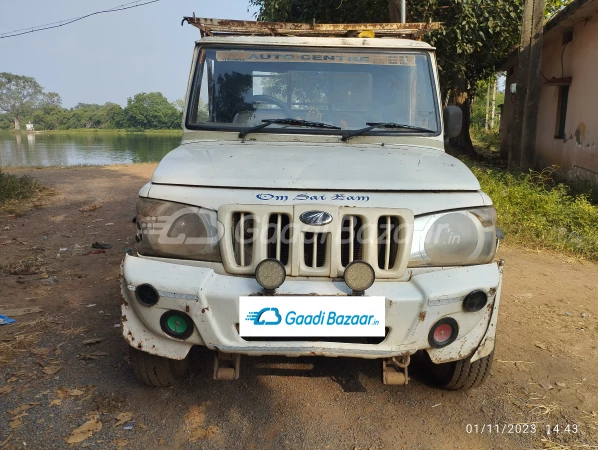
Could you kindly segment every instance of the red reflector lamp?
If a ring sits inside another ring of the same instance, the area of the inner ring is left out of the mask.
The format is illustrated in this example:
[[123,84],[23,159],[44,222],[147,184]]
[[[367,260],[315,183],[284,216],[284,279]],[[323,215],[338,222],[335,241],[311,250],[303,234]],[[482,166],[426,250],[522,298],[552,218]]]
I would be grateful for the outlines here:
[[433,327],[430,330],[428,338],[431,347],[436,348],[442,348],[447,346],[454,342],[457,338],[459,329],[457,322],[452,318],[444,318],[435,323]]

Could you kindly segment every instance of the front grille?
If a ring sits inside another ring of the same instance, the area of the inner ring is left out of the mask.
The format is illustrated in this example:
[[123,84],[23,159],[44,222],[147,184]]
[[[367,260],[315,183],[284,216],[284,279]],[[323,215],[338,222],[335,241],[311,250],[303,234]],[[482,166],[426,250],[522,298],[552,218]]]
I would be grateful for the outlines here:
[[325,267],[327,262],[329,235],[328,233],[313,233],[309,232],[304,234],[303,250],[304,256],[304,263],[306,267],[313,268],[321,268]]
[[[343,276],[345,268],[353,261],[364,260],[375,269],[377,279],[395,279],[402,276],[406,270],[411,246],[413,215],[411,211],[404,209],[392,209],[319,206],[310,208],[306,206],[225,205],[219,208],[218,218],[224,225],[225,235],[221,243],[221,251],[225,268],[230,273],[236,274],[253,275],[257,264],[265,259],[277,259],[286,267],[288,276],[330,277],[335,278]],[[333,218],[332,222],[323,226],[305,224],[299,219],[302,213],[316,209],[328,212]]]
[[399,218],[395,216],[383,216],[378,219],[377,229],[378,233],[378,268],[382,270],[391,270],[394,268],[397,261],[397,255],[399,247]]
[[290,254],[290,234],[291,236],[290,216],[286,214],[270,214],[268,223],[267,258],[276,259],[286,266],[289,262]]
[[363,221],[361,217],[353,216],[344,216],[342,220],[341,231],[341,246],[340,250],[341,256],[341,265],[345,267],[355,260],[363,260]]
[[255,241],[254,236],[255,230],[253,214],[246,212],[237,212],[232,215],[232,228],[230,236],[232,237],[235,259],[236,264],[241,267],[246,267],[251,265],[253,257],[253,246]]

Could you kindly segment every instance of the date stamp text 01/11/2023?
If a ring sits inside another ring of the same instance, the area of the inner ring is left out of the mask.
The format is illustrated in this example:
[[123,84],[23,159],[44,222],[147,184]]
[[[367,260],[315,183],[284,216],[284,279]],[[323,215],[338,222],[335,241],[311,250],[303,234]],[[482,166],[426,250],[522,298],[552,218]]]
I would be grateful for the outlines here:
[[542,433],[547,435],[558,434],[576,434],[579,432],[579,428],[577,424],[542,424],[538,423],[492,424],[486,423],[488,424],[467,424],[465,429],[468,434],[533,434]]

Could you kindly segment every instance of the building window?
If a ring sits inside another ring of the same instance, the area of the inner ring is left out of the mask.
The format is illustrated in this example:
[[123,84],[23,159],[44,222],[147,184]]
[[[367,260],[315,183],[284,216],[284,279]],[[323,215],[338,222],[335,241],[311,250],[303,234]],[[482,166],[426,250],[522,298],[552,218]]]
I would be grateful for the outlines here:
[[565,45],[573,41],[574,33],[573,27],[563,33],[562,38],[562,45]]
[[557,116],[555,134],[555,139],[565,139],[565,130],[567,109],[569,92],[569,85],[559,86],[559,94],[557,112]]

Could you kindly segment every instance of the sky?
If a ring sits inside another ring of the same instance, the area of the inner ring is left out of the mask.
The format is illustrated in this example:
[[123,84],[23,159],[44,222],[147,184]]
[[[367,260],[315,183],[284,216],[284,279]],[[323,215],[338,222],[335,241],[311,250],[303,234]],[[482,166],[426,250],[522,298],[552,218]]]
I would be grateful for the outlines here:
[[[97,15],[63,27],[0,40],[0,71],[33,77],[43,86],[46,92],[56,92],[60,94],[63,106],[69,108],[81,103],[103,103],[112,102],[125,106],[127,98],[141,92],[161,92],[171,101],[184,97],[186,90],[195,41],[200,38],[199,29],[186,24],[181,28],[182,16],[192,16],[194,12],[199,17],[253,20],[255,8],[249,8],[249,0],[160,0],[159,2],[123,11]],[[131,2],[131,0],[0,0],[0,35],[14,30],[61,21]]]

